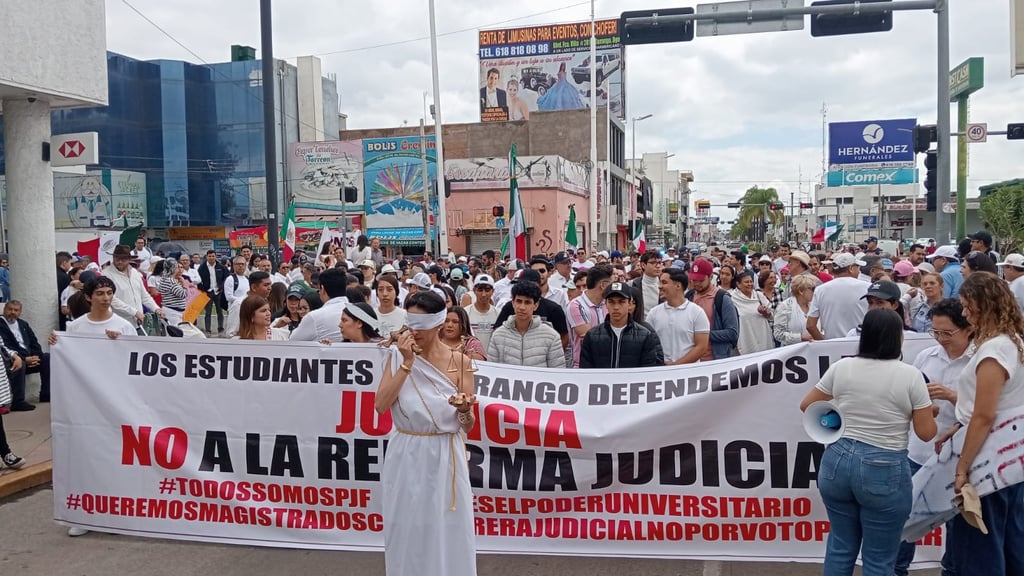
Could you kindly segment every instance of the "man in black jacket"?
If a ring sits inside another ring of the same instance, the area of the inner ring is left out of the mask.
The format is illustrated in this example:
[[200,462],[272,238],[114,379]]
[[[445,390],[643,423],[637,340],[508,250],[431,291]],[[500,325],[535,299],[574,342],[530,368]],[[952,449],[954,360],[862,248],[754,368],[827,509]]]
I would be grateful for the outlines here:
[[658,366],[664,366],[664,354],[657,334],[634,321],[630,314],[630,305],[633,300],[633,289],[626,283],[614,282],[604,292],[604,299],[608,312],[604,322],[588,331],[582,342],[580,358],[580,368],[628,368]]
[[198,266],[200,281],[197,288],[207,294],[210,300],[204,310],[205,331],[211,335],[211,313],[216,310],[219,331],[224,332],[224,320],[223,311],[228,307],[224,293],[224,284],[228,273],[226,267],[218,262],[217,253],[213,250],[208,250],[206,254],[206,261]]
[[8,350],[17,353],[23,360],[22,367],[18,370],[9,372],[12,398],[11,411],[27,411],[35,408],[25,400],[26,388],[25,375],[39,372],[41,381],[40,402],[50,402],[50,358],[48,353],[44,353],[34,332],[27,322],[21,319],[22,305],[19,300],[11,300],[4,305],[3,315],[4,319],[0,323],[0,337]]

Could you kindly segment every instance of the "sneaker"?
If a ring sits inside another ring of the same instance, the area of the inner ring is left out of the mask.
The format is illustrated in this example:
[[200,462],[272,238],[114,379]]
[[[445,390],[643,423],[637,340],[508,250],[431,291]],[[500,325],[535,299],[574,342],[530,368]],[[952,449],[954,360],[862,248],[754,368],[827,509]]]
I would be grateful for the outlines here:
[[21,467],[24,463],[24,459],[18,456],[13,453],[8,453],[2,457],[2,463],[9,468],[13,469],[17,469]]
[[68,537],[76,537],[81,536],[87,534],[89,530],[80,527],[70,527],[68,530]]
[[20,402],[22,403],[15,404],[10,407],[11,412],[24,412],[36,410],[36,406],[30,403],[26,402]]

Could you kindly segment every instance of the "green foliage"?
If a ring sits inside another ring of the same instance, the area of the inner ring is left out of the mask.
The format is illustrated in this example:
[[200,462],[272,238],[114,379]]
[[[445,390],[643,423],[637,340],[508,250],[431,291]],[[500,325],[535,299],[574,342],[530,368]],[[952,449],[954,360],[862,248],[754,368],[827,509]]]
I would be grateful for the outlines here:
[[1019,247],[1024,243],[1024,183],[1000,188],[982,199],[981,210],[986,226],[992,235],[999,250],[1003,253],[1017,252]]
[[[762,238],[761,226],[764,221],[766,209],[765,205],[780,201],[775,188],[761,188],[754,186],[747,190],[740,200],[742,206],[731,229],[731,237],[747,239]],[[785,219],[783,211],[768,211],[768,221],[777,226],[782,225]]]

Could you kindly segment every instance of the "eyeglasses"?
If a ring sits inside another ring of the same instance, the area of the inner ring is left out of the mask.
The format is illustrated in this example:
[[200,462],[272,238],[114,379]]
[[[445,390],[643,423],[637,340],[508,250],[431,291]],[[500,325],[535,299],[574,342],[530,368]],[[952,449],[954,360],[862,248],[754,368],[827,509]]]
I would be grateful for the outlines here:
[[929,335],[936,339],[947,339],[951,338],[955,335],[961,331],[961,329],[951,331],[945,330],[936,330],[932,329],[928,331]]

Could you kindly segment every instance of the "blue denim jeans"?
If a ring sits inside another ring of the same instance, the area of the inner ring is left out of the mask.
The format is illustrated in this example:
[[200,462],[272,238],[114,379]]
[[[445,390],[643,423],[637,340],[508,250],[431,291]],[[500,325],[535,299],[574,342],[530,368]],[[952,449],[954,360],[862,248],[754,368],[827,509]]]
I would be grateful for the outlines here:
[[[909,567],[913,560],[916,550],[916,543],[912,542],[901,542],[895,565],[894,572],[895,576],[908,576],[909,572]],[[941,576],[955,576],[956,572],[953,566],[951,550],[949,543],[952,531],[952,523],[947,521],[944,531],[946,546],[941,561]],[[912,460],[908,460],[912,477],[922,466]]]
[[822,576],[848,576],[852,574],[858,554],[862,555],[862,576],[892,576],[903,528],[912,507],[912,483],[906,450],[897,451],[880,448],[850,438],[843,438],[827,447],[822,459],[818,477],[818,485],[831,524]]
[[981,498],[982,515],[989,532],[988,536],[970,525],[959,515],[953,519],[953,532],[946,547],[952,550],[953,560],[958,576],[1024,576],[1024,484],[1017,484]]

